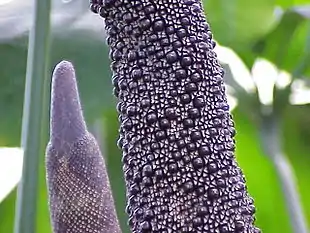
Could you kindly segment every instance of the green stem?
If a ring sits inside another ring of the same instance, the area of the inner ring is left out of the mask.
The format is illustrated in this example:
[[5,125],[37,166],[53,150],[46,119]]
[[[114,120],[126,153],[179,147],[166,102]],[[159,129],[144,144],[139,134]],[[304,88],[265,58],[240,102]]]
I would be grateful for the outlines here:
[[36,217],[37,187],[38,183],[39,160],[41,155],[42,135],[42,119],[45,109],[46,86],[48,77],[47,72],[49,48],[50,18],[51,0],[36,0],[35,7],[34,24],[29,36],[25,93],[24,99],[23,120],[21,144],[24,151],[24,158],[22,178],[18,188],[18,195],[17,200],[14,233],[35,233]]
[[306,221],[302,209],[298,192],[295,182],[295,178],[293,170],[289,162],[286,157],[281,148],[280,137],[279,119],[272,112],[271,114],[265,115],[262,116],[261,133],[261,140],[264,151],[270,158],[276,170],[279,179],[281,184],[290,218],[291,223],[292,227],[294,233],[308,233]]

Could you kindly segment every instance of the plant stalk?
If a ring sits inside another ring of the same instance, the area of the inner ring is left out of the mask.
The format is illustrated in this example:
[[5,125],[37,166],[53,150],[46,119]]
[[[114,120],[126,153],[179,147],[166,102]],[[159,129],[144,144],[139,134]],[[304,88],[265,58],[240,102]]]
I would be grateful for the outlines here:
[[271,113],[271,114],[262,116],[261,133],[261,140],[264,151],[268,155],[272,162],[276,170],[282,189],[286,203],[290,218],[292,229],[294,233],[308,233],[307,224],[302,209],[300,199],[295,181],[294,172],[289,162],[286,157],[281,148],[280,137],[279,119],[275,115]]
[[44,116],[46,97],[46,87],[48,77],[47,72],[49,49],[50,19],[51,0],[35,0],[35,10],[33,27],[30,32],[29,38],[25,89],[21,145],[24,151],[24,157],[22,177],[18,189],[14,230],[15,233],[32,233],[36,232],[35,228],[36,224],[36,210],[38,194],[38,179],[39,163],[42,145],[42,116]]

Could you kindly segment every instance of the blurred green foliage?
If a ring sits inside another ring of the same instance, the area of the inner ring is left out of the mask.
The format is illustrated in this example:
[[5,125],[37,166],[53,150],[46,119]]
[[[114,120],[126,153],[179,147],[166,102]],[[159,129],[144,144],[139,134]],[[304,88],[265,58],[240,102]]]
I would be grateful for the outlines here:
[[[263,57],[274,63],[279,68],[292,73],[295,78],[310,77],[310,7],[295,8],[303,4],[309,4],[308,0],[204,0],[206,13],[216,40],[222,45],[232,48],[242,59],[250,70],[256,58]],[[115,100],[112,95],[111,73],[109,67],[108,50],[105,43],[81,33],[73,38],[53,38],[51,53],[51,64],[55,65],[59,60],[66,59],[72,61],[76,68],[82,102],[89,126],[93,124],[95,119],[101,119],[104,126],[105,144],[105,150],[111,183],[116,202],[118,213],[124,232],[128,232],[127,225],[127,217],[124,212],[125,206],[125,193],[121,161],[121,154],[116,145],[118,134],[118,122],[115,107]],[[246,99],[242,98],[233,113],[237,129],[237,158],[246,176],[250,193],[254,197],[257,208],[257,225],[266,233],[288,233],[292,232],[281,188],[272,164],[261,148],[259,137],[259,122],[253,120],[251,116],[253,106],[246,104]],[[0,44],[0,109],[0,146],[19,146],[21,129],[22,110],[27,51],[23,38],[18,38],[13,41]],[[308,222],[310,222],[310,188],[309,184],[310,170],[309,144],[310,132],[310,109],[309,105],[299,106],[292,106],[287,102],[288,98],[284,95],[281,105],[284,150],[295,171],[303,206]],[[51,232],[47,204],[47,197],[45,179],[44,154],[42,156],[38,173],[39,179],[39,192],[37,220],[37,232]],[[13,232],[16,191],[14,190],[0,205],[0,232]],[[274,13],[276,7],[282,7],[283,15],[275,17]],[[257,94],[249,95],[248,99],[257,99]]]

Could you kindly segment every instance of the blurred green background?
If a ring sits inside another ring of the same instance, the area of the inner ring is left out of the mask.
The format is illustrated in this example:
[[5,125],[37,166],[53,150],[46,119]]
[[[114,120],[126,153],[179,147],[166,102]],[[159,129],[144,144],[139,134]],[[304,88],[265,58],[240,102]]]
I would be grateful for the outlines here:
[[[310,154],[310,106],[306,104],[294,105],[290,100],[294,84],[302,82],[306,88],[310,83],[310,7],[309,0],[204,0],[204,7],[216,41],[222,46],[228,47],[234,51],[244,63],[250,73],[257,58],[263,58],[274,64],[278,70],[285,71],[291,74],[291,80],[285,88],[273,87],[273,101],[270,107],[273,111],[281,129],[280,135],[284,152],[293,167],[304,213],[310,224]],[[118,213],[123,232],[127,232],[127,217],[124,212],[125,204],[125,193],[121,161],[121,152],[116,146],[116,141],[118,137],[118,127],[117,114],[115,110],[115,100],[112,94],[111,74],[109,66],[108,52],[103,33],[101,38],[88,33],[84,30],[80,30],[76,34],[69,36],[59,36],[53,33],[50,60],[50,74],[54,65],[63,59],[72,61],[76,68],[82,102],[88,124],[92,129],[97,121],[101,127],[103,151],[107,164]],[[273,165],[269,157],[263,149],[260,136],[263,104],[259,102],[258,94],[259,90],[248,92],[241,86],[228,73],[227,82],[233,90],[232,94],[238,101],[238,106],[232,111],[237,129],[237,159],[245,174],[249,191],[255,200],[257,224],[265,233],[288,233],[292,232],[283,193]],[[11,39],[0,42],[0,147],[19,147],[20,140],[27,53],[27,44],[24,34]],[[45,179],[44,154],[42,154],[38,175],[40,180],[37,219],[37,232],[51,233],[49,219]],[[16,189],[0,203],[0,233],[13,232],[16,193]],[[99,36],[102,30],[98,29]]]

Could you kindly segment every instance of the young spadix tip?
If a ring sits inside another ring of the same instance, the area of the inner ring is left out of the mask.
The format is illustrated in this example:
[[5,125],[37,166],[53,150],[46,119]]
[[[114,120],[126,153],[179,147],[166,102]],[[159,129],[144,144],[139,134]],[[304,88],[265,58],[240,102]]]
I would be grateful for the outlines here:
[[47,147],[46,152],[46,161],[47,183],[49,198],[49,204],[52,227],[54,233],[84,233],[88,232],[97,233],[119,233],[121,232],[118,222],[112,194],[104,160],[101,154],[98,144],[93,136],[87,130],[86,124],[84,120],[80,102],[74,68],[70,62],[66,61],[62,61],[54,69],[52,80],[51,103],[51,115],[50,142]]
[[52,78],[51,99],[51,108],[50,135],[50,139],[52,143],[57,141],[62,142],[72,143],[86,134],[86,126],[81,107],[76,80],[75,71],[73,66],[71,62],[66,61],[62,61],[57,64],[54,70]]

